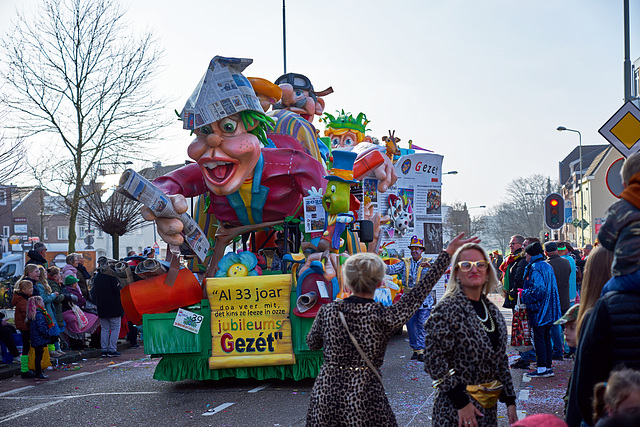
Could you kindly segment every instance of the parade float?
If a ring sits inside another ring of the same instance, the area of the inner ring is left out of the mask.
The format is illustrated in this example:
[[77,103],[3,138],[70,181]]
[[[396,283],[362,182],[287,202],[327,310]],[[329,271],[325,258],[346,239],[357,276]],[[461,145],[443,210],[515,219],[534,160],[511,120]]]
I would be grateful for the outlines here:
[[[145,353],[161,358],[153,375],[157,380],[215,380],[227,377],[265,379],[272,378],[297,380],[316,377],[322,362],[322,351],[309,351],[305,339],[320,305],[348,296],[340,281],[341,266],[350,254],[367,251],[400,257],[413,235],[425,240],[426,253],[434,256],[442,250],[442,220],[440,201],[442,156],[430,152],[401,149],[393,132],[380,143],[366,134],[368,121],[363,112],[355,117],[342,111],[336,115],[324,114],[325,138],[319,138],[312,120],[324,113],[324,99],[333,89],[317,92],[304,74],[285,74],[272,83],[265,79],[244,77],[243,72],[252,60],[214,57],[181,114],[182,126],[195,134],[187,154],[196,161],[150,183],[130,169],[123,174],[119,191],[144,204],[144,218],[155,221],[162,237],[170,246],[168,261],[155,261],[127,271],[126,264],[101,261],[99,270],[122,278],[122,303],[129,320],[143,324]],[[392,279],[375,297],[387,305],[403,291]],[[192,218],[186,212],[185,198],[197,198],[197,208]],[[191,258],[188,269],[179,263],[181,254]]]

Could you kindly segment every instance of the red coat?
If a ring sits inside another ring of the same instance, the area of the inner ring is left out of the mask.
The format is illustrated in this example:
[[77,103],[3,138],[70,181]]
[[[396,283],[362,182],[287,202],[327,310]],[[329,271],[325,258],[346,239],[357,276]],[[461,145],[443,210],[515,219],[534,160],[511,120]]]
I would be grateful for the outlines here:
[[12,306],[15,306],[14,320],[16,329],[23,331],[29,330],[30,328],[26,320],[28,296],[22,293],[18,292],[14,292],[13,297],[11,302]]
[[[317,189],[325,187],[324,177],[325,172],[321,164],[301,150],[288,148],[262,148],[262,159],[254,170],[254,183],[259,177],[261,186],[252,198],[252,216],[254,223],[277,221],[294,214],[304,197],[308,196],[307,190],[313,186]],[[153,181],[155,185],[169,195],[180,194],[186,197],[193,197],[206,193],[208,189],[202,176],[200,166],[194,163],[185,166]],[[219,196],[209,192],[211,202],[208,212],[214,215],[222,223],[228,223],[234,226],[250,224],[238,192],[225,196]],[[302,207],[297,214],[303,215]]]

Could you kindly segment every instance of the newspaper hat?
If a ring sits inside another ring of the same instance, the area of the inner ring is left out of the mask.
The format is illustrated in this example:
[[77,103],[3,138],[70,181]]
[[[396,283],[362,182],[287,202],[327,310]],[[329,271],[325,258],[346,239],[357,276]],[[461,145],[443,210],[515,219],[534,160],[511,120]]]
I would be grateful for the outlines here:
[[353,168],[357,155],[357,153],[349,151],[334,150],[332,151],[333,159],[333,166],[331,170],[329,170],[329,175],[324,177],[327,181],[340,181],[346,183],[358,183],[359,181],[353,179],[354,175]]
[[313,291],[304,294],[298,297],[297,301],[296,306],[299,312],[302,313],[306,312],[316,304],[318,297],[317,293]]
[[194,130],[206,124],[212,123],[243,110],[251,110],[262,113],[264,112],[249,80],[240,73],[254,60],[245,58],[231,58],[215,56],[211,61],[205,73],[183,108],[181,115],[184,129]]
[[424,241],[420,239],[415,235],[411,238],[409,245],[408,244],[408,248],[414,247],[418,247],[423,249],[423,251],[426,251],[426,247],[424,245]]

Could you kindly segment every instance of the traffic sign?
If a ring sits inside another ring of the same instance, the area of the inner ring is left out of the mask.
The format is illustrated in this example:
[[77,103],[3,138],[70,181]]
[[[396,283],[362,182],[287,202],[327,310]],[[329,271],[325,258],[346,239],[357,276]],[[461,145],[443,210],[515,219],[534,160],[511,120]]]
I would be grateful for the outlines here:
[[572,212],[572,203],[570,200],[566,200],[568,201],[565,201],[565,223],[570,223],[573,221]]
[[584,219],[580,221],[579,222],[577,226],[583,229],[584,229],[589,226],[589,223],[585,220]]
[[578,227],[579,223],[580,225],[580,220],[576,218],[575,217],[571,223],[574,227]]
[[640,110],[633,102],[628,101],[599,129],[599,133],[624,156],[627,157],[631,154],[640,150],[640,114]]
[[620,195],[624,189],[624,187],[620,173],[622,166],[624,162],[624,158],[619,158],[612,163],[609,167],[606,174],[606,184],[608,189],[615,197],[620,198]]

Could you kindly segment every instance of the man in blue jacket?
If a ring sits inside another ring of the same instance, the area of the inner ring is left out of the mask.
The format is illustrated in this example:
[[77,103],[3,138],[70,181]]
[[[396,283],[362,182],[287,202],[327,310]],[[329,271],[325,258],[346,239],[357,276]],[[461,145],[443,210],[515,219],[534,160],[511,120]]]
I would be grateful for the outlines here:
[[526,304],[530,324],[533,330],[534,346],[537,357],[537,369],[526,373],[530,378],[543,378],[555,376],[552,369],[552,357],[551,330],[553,323],[561,317],[560,301],[554,272],[552,267],[544,261],[544,251],[540,243],[536,242],[526,246],[525,255],[528,264],[525,270],[524,286],[521,297],[522,302]]

